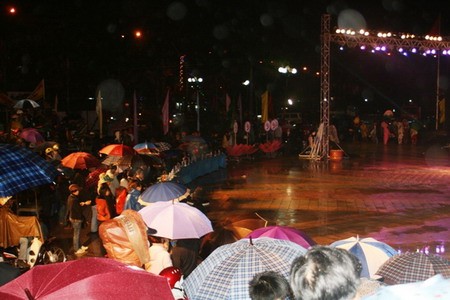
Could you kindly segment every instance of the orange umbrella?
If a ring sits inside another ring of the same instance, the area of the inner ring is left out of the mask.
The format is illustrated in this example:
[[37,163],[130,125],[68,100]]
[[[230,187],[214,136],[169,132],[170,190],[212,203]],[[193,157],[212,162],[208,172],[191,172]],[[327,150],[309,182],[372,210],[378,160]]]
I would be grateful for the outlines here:
[[131,147],[126,145],[120,144],[113,144],[106,146],[99,151],[99,153],[114,156],[120,156],[131,155],[135,154],[135,150]]
[[68,155],[62,159],[61,164],[66,167],[68,168],[75,169],[88,169],[94,167],[96,167],[100,165],[100,161],[95,157],[91,154],[86,152],[75,152]]

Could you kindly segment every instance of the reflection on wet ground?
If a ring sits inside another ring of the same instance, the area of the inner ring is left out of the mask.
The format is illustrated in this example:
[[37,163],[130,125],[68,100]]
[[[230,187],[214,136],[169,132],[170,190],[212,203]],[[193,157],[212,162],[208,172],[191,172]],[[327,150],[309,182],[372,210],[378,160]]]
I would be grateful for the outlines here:
[[349,157],[339,161],[314,161],[306,159],[300,159],[296,156],[271,158],[243,159],[238,162],[231,162],[226,170],[212,174],[198,180],[196,184],[204,187],[211,202],[208,215],[215,222],[231,216],[239,218],[256,212],[268,221],[270,225],[289,225],[303,230],[320,244],[328,244],[336,240],[358,235],[362,237],[372,237],[385,242],[402,251],[428,250],[433,253],[449,248],[450,203],[449,196],[450,167],[447,150],[434,146],[429,147],[405,145],[352,144],[343,147]]
[[[434,146],[429,147],[405,145],[397,145],[352,144],[342,146],[349,157],[339,161],[314,161],[300,158],[296,155],[271,158],[260,157],[253,159],[242,158],[239,162],[229,162],[228,168],[197,179],[190,187],[203,186],[204,196],[211,201],[206,214],[215,223],[230,217],[234,220],[254,217],[256,213],[268,221],[268,225],[288,225],[303,230],[319,244],[329,244],[336,240],[348,238],[352,236],[371,237],[387,243],[398,250],[405,251],[428,250],[431,254],[448,249],[443,255],[450,259],[450,203],[449,196],[450,168],[447,150]],[[98,236],[87,234],[88,228],[84,228],[81,240],[90,247],[87,256],[100,256],[100,241]],[[56,234],[67,252],[71,244],[72,229],[59,228]]]

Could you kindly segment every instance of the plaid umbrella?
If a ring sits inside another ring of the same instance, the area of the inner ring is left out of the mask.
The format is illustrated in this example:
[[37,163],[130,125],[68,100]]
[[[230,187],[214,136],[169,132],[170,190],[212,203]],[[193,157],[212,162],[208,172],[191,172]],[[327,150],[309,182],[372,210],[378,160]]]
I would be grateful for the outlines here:
[[376,240],[372,238],[366,238],[360,239],[359,236],[333,242],[330,246],[340,248],[347,250],[354,255],[360,260],[362,266],[361,277],[372,278],[381,265],[391,257],[398,254],[396,250],[390,246],[382,242]]
[[46,161],[37,154],[26,148],[7,144],[0,144],[0,197],[12,196],[21,191],[42,185],[52,183],[58,172],[55,167]]
[[101,174],[107,171],[107,168],[99,168],[89,173],[85,181],[85,187],[88,188],[89,188],[93,186],[97,186],[99,179],[100,174]]
[[441,274],[446,278],[450,278],[450,262],[444,258],[434,255],[428,255],[418,252],[411,253],[406,253],[398,255],[392,257],[383,264],[376,273],[384,278],[385,282],[391,284],[397,284],[410,283],[419,281],[423,281],[437,274]]
[[278,272],[287,278],[289,278],[290,267],[294,259],[305,254],[306,249],[295,243],[288,241],[263,237],[256,239],[243,239],[230,244],[224,245],[218,248],[207,257],[186,279],[183,284],[189,299],[201,300],[202,299],[250,299],[248,291],[249,281],[253,278],[255,274],[265,271],[273,271]]
[[163,142],[158,142],[154,143],[154,144],[160,152],[161,151],[165,151],[171,149],[172,147],[169,143]]

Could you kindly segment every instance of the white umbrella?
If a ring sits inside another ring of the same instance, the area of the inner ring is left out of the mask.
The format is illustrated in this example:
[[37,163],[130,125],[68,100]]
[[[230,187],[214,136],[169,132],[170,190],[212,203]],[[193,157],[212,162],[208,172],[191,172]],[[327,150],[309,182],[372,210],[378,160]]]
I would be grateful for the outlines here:
[[199,238],[208,233],[213,231],[211,221],[199,210],[186,204],[172,201],[166,202],[157,202],[145,207],[139,211],[144,221],[148,227],[157,231],[154,235],[171,239],[180,239]]
[[361,277],[365,277],[369,278],[373,277],[378,270],[380,266],[384,263],[391,257],[398,254],[396,250],[390,246],[385,243],[379,241],[372,238],[366,238],[360,239],[359,236],[333,242],[330,246],[340,248],[347,250],[354,255],[360,260],[362,266]]
[[35,101],[30,99],[24,99],[17,101],[17,102],[14,106],[14,108],[21,109],[25,106],[27,102],[28,103],[30,104],[32,108],[36,108],[41,106]]

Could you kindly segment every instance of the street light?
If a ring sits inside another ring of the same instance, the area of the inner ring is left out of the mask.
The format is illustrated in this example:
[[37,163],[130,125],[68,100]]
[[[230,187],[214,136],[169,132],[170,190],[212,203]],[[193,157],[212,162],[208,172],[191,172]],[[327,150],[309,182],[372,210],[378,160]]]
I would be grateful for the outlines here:
[[200,77],[190,77],[189,79],[188,77],[188,82],[192,84],[191,87],[194,87],[195,84],[196,88],[196,92],[197,90],[196,97],[196,103],[197,121],[197,131],[200,132],[200,113],[199,94],[199,89],[198,85],[203,82],[203,79]]

